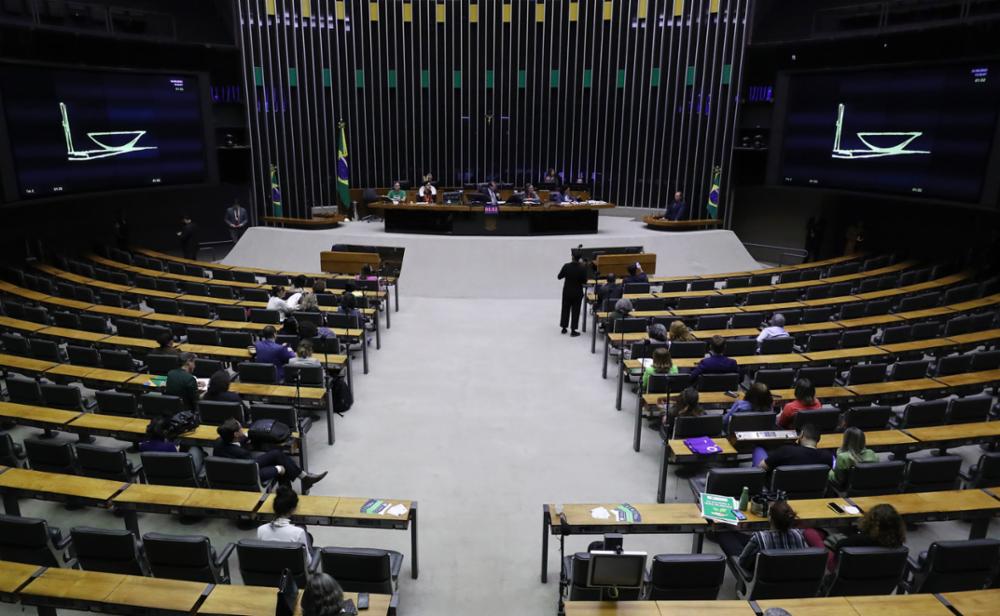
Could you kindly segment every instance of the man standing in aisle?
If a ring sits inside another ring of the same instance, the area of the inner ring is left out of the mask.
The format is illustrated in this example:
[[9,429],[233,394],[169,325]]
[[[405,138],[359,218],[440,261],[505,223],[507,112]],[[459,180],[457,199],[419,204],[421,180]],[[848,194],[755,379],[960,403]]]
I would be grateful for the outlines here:
[[225,222],[228,228],[231,239],[234,245],[235,245],[247,228],[249,221],[248,213],[246,209],[242,207],[237,199],[226,211],[225,218]]
[[587,280],[587,269],[581,257],[563,265],[558,275],[558,279],[562,279],[564,283],[562,295],[562,304],[560,322],[563,334],[567,333],[567,327],[571,327],[571,336],[575,337],[580,335],[578,328],[582,301]]
[[197,227],[193,222],[190,215],[186,213],[182,215],[182,229],[176,234],[180,241],[183,255],[187,259],[196,259],[198,249],[197,234]]

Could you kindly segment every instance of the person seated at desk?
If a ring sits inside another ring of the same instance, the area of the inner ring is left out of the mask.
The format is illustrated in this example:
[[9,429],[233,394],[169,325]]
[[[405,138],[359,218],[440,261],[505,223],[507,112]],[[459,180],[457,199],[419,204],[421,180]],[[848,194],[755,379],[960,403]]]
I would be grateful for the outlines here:
[[318,299],[314,292],[310,291],[305,291],[301,296],[298,304],[295,309],[296,312],[316,312],[320,311]]
[[760,447],[755,448],[752,457],[753,464],[769,473],[780,466],[815,464],[820,464],[830,467],[833,463],[833,456],[827,451],[817,449],[820,436],[819,430],[813,424],[805,424],[800,428],[798,438],[795,443],[780,446],[768,453]]
[[291,309],[297,308],[302,296],[306,289],[309,281],[307,277],[301,274],[296,276],[292,280],[292,287],[289,292],[286,302]]
[[307,579],[301,600],[301,616],[337,616],[343,613],[345,603],[343,589],[336,580],[326,573],[310,573]]
[[279,312],[282,319],[294,310],[285,299],[286,295],[286,291],[284,287],[280,285],[276,285],[271,288],[266,308],[268,310],[275,310]]
[[230,418],[217,428],[218,438],[213,445],[213,456],[234,459],[254,460],[258,463],[260,480],[266,484],[275,479],[290,482],[300,478],[303,493],[307,492],[314,484],[326,477],[327,471],[317,474],[302,471],[293,458],[281,449],[272,449],[265,452],[255,452],[250,449],[250,442],[241,425],[235,418]]
[[197,380],[193,375],[196,357],[194,353],[185,352],[178,356],[179,366],[168,372],[163,394],[180,397],[188,411],[196,411],[199,394]]
[[688,207],[684,201],[683,196],[681,191],[676,191],[674,197],[674,201],[667,207],[664,218],[671,221],[679,221],[687,218]]
[[[168,417],[153,417],[146,428],[146,440],[140,441],[138,447],[140,453],[178,453],[180,449],[175,442],[177,435],[168,434]],[[204,450],[198,446],[190,446],[186,452],[191,454],[196,476],[201,476],[205,455]]]
[[605,283],[599,286],[596,291],[598,303],[598,307],[602,309],[605,301],[611,299],[617,299],[621,298],[623,291],[622,285],[618,284],[615,273],[609,273],[606,278]]
[[684,322],[680,320],[676,320],[671,322],[668,333],[668,339],[672,342],[676,341],[683,342],[697,341],[698,340],[691,332]]
[[525,204],[541,204],[541,198],[533,184],[529,183],[525,185],[525,189],[522,195],[522,202]]
[[287,344],[278,344],[276,341],[276,330],[273,326],[269,325],[262,330],[260,339],[255,342],[255,350],[254,361],[258,363],[270,363],[276,365],[277,381],[280,383],[284,381],[284,367],[295,354],[288,348]]
[[545,173],[542,180],[543,184],[556,185],[560,184],[562,180],[561,176],[554,168],[550,168]]
[[287,365],[301,367],[318,367],[322,365],[320,361],[313,357],[313,346],[310,340],[304,339],[299,342],[296,351],[296,356],[290,359]]
[[804,378],[796,380],[794,391],[795,399],[784,406],[776,421],[778,427],[785,429],[792,427],[794,423],[794,418],[797,413],[802,410],[811,410],[818,409],[822,406],[820,401],[815,394],[815,387],[809,379]]
[[859,464],[866,463],[878,462],[878,456],[874,451],[866,447],[866,440],[864,432],[860,429],[852,426],[845,429],[841,446],[837,449],[834,468],[830,471],[828,479],[832,483],[838,486],[843,486],[847,477],[848,471]]
[[678,417],[694,417],[704,415],[704,410],[700,405],[700,399],[698,390],[693,387],[687,387],[679,394],[675,403],[664,414],[661,420],[660,430],[665,440],[669,440],[673,431],[674,419]]
[[166,331],[157,335],[156,340],[158,346],[156,350],[152,352],[153,354],[164,355],[179,355],[180,351],[174,344],[172,332]]
[[[613,311],[608,314],[608,322],[629,318],[634,309],[631,301],[626,298],[621,298],[616,301],[615,306]],[[613,326],[609,326],[609,331],[613,331]]]
[[645,392],[648,387],[648,383],[650,375],[657,374],[678,374],[678,368],[673,362],[669,351],[665,348],[658,348],[653,352],[650,365],[644,370],[642,378],[642,391]]
[[495,206],[499,205],[500,201],[499,196],[499,190],[495,181],[490,180],[486,185],[482,186],[480,190],[484,204]]
[[627,268],[628,274],[623,281],[623,284],[638,283],[647,283],[649,282],[647,274],[642,269],[640,264],[637,262],[630,264]]
[[699,377],[703,374],[715,374],[734,373],[738,372],[738,365],[735,360],[726,356],[725,353],[726,339],[722,337],[717,335],[712,337],[709,345],[710,351],[710,355],[701,360],[691,371],[691,379],[692,383],[696,383]]
[[774,405],[773,396],[766,384],[759,382],[754,382],[747,391],[742,399],[735,401],[725,413],[723,417],[724,428],[727,430],[733,415],[737,413],[752,412],[774,412]]
[[406,192],[401,189],[400,182],[397,181],[392,184],[392,188],[387,192],[386,197],[395,204],[406,201]]
[[550,201],[559,204],[567,204],[578,203],[578,200],[572,196],[568,185],[564,185],[557,188],[550,192]]
[[797,514],[787,501],[777,501],[770,506],[768,515],[771,529],[764,531],[757,531],[750,534],[735,532],[720,532],[717,536],[719,545],[727,557],[738,556],[738,563],[744,569],[752,573],[756,565],[756,557],[759,551],[766,549],[771,550],[795,550],[809,548],[801,529],[793,528],[797,520]]
[[661,323],[652,323],[647,329],[648,342],[652,344],[663,343],[669,343],[666,326]]
[[867,510],[859,521],[857,529],[849,529],[846,534],[835,533],[829,534],[822,530],[813,528],[804,530],[805,538],[810,547],[828,548],[828,560],[827,567],[830,572],[835,571],[841,549],[851,547],[869,547],[898,548],[904,546],[906,539],[906,524],[896,509],[891,504],[878,504]]
[[426,181],[417,191],[418,200],[427,203],[434,203],[436,199],[437,190],[430,181]]
[[328,293],[326,280],[321,278],[317,278],[313,280],[312,289],[312,293],[317,295],[323,293]]
[[298,496],[289,484],[282,483],[276,488],[272,507],[275,515],[275,519],[258,527],[256,532],[258,541],[275,541],[297,543],[305,546],[307,556],[312,563],[312,539],[309,533],[301,526],[292,524],[290,519],[298,505]]
[[201,399],[207,401],[230,402],[234,402],[242,404],[242,400],[239,394],[231,391],[230,392],[231,378],[229,374],[226,370],[218,370],[210,376],[208,387]]
[[785,338],[789,337],[789,333],[785,329],[785,325],[786,321],[784,316],[780,313],[775,313],[769,322],[769,326],[763,329],[757,337],[758,347],[759,351],[761,344],[764,340],[774,338]]
[[323,338],[335,338],[334,333],[328,328],[324,326],[318,326],[314,323],[310,321],[303,321],[298,328],[298,334],[299,340],[311,340],[318,337]]
[[357,300],[352,291],[349,288],[341,297],[338,312],[351,316],[356,317],[360,323],[364,323],[364,315],[357,306]]

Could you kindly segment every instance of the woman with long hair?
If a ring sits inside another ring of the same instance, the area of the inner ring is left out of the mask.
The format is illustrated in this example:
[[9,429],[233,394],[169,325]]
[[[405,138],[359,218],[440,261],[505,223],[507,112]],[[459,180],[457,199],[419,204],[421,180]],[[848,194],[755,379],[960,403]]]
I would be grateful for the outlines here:
[[654,350],[650,364],[645,370],[642,379],[642,390],[645,392],[648,386],[649,376],[653,374],[678,374],[678,367],[673,363],[672,358],[668,349],[661,347]]
[[866,447],[866,440],[864,432],[856,427],[849,427],[844,431],[842,443],[836,454],[835,466],[829,471],[829,480],[836,484],[842,485],[850,469],[861,463],[878,462],[878,457],[874,451]]
[[792,427],[794,423],[794,418],[797,413],[802,410],[812,410],[821,408],[821,402],[816,396],[816,388],[809,379],[801,378],[796,381],[794,391],[795,399],[784,406],[777,419],[777,426],[787,430]]
[[301,601],[302,616],[336,616],[343,613],[344,595],[343,590],[337,581],[329,575],[324,573],[313,573],[308,576]]
[[696,341],[697,339],[691,332],[682,320],[676,320],[671,322],[668,333],[668,338],[671,342],[678,341]]
[[734,402],[726,412],[723,418],[724,426],[727,430],[733,415],[737,413],[750,412],[773,412],[774,403],[772,394],[766,384],[759,382],[754,382],[747,391],[743,398]]

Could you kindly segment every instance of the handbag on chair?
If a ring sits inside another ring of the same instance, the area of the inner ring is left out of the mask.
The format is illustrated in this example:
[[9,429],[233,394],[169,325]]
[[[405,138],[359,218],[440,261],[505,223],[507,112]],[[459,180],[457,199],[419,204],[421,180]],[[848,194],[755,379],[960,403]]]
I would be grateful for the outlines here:
[[293,575],[290,570],[286,568],[282,572],[278,587],[275,616],[293,616],[298,602],[298,588]]

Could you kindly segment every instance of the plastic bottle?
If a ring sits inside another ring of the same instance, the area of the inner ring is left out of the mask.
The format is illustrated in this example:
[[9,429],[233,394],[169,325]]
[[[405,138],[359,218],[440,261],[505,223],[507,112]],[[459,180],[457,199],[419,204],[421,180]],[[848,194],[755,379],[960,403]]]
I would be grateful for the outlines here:
[[742,490],[740,498],[738,507],[740,511],[746,511],[748,507],[749,501],[749,491],[747,486],[744,486]]

